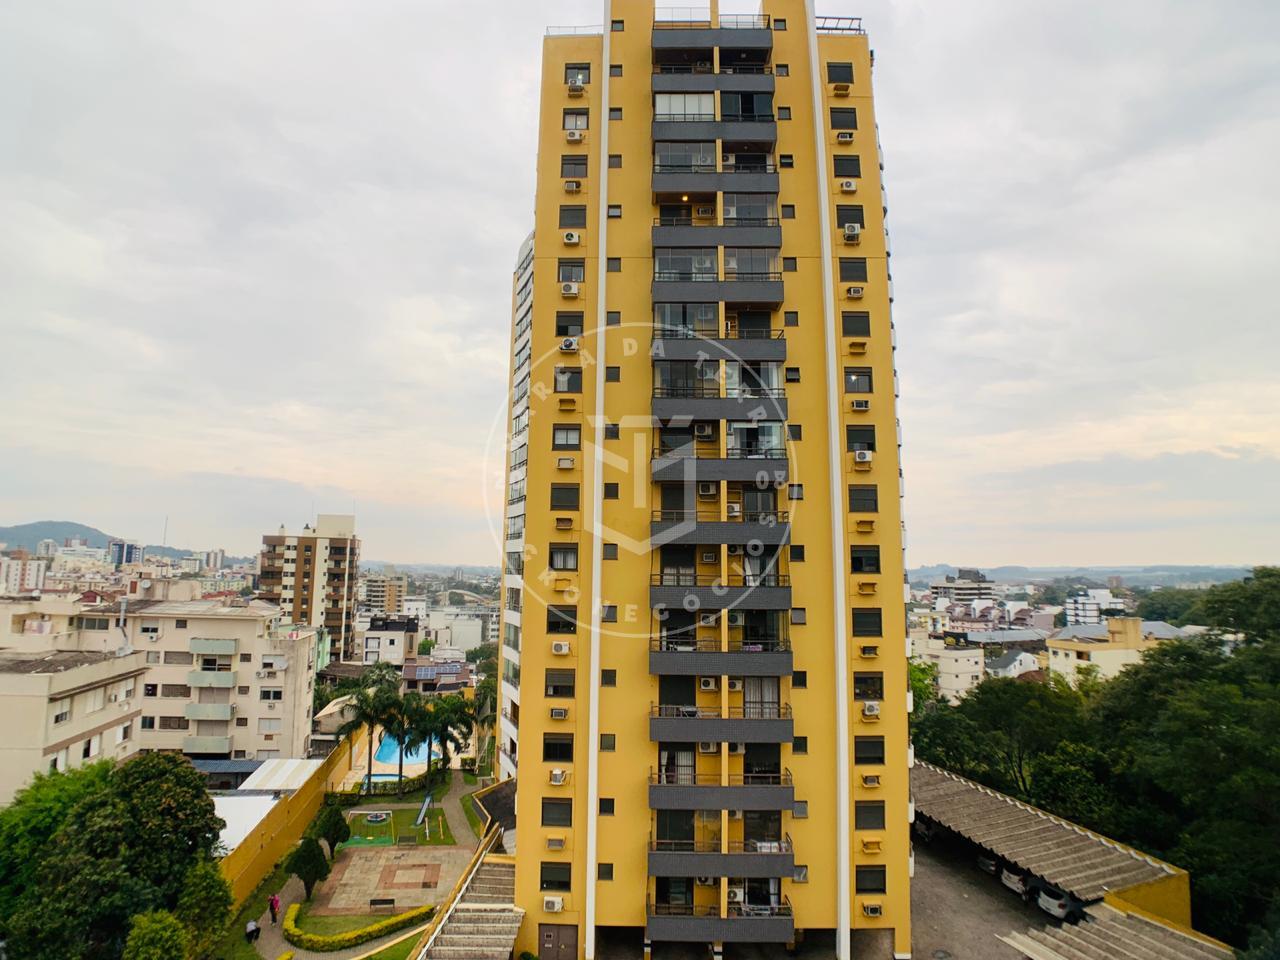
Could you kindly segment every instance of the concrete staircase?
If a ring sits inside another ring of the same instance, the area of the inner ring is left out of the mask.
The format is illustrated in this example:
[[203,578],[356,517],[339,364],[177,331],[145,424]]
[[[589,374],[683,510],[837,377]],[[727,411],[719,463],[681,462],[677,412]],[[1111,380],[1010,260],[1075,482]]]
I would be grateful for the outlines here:
[[484,861],[479,868],[427,953],[427,960],[506,960],[510,957],[524,911],[514,907],[514,864]]

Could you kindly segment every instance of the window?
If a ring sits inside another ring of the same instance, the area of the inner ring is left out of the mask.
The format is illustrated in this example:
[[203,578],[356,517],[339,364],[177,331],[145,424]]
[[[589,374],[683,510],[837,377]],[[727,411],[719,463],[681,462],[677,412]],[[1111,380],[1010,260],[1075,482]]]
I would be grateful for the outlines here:
[[193,663],[194,658],[190,652],[180,651],[165,651],[163,655],[163,662],[168,665],[188,665]]
[[[658,121],[709,121],[715,119],[715,94],[708,92],[698,93],[654,93],[654,119]],[[722,94],[722,101],[729,94]]]
[[619,483],[604,483],[603,499],[610,500],[614,500],[619,498]]
[[778,77],[789,77],[789,64],[777,64],[775,67],[775,75]]
[[613,604],[603,604],[601,615],[602,622],[617,622],[618,615],[617,610],[617,606]]
[[807,801],[803,800],[795,800],[793,804],[792,816],[797,819],[804,819],[808,817],[808,808]]
[[848,489],[849,507],[849,512],[878,512],[878,495],[877,486],[873,484],[866,485],[850,485]]
[[550,508],[554,510],[578,510],[580,505],[580,488],[578,484],[552,484],[550,490]]
[[795,205],[791,204],[783,204],[781,207],[781,219],[795,219]]
[[603,752],[613,752],[616,748],[616,734],[600,734],[600,750]]
[[621,107],[609,107],[609,120],[613,121],[615,120],[623,120],[623,111]]
[[612,439],[615,440],[620,438],[620,429],[618,424],[606,424],[604,430],[604,439],[608,440]]
[[260,689],[260,701],[270,701],[277,702],[283,700],[283,688],[276,687],[274,688],[265,687]]
[[844,282],[854,281],[859,282],[865,282],[868,278],[866,258],[839,258],[839,279]]
[[566,84],[586,84],[590,83],[590,64],[566,64],[565,71],[565,80]]
[[146,652],[146,662],[149,664],[158,664],[160,661],[160,652],[152,650]]
[[788,499],[795,501],[804,500],[804,491],[803,484],[788,484]]
[[834,157],[834,173],[837,178],[856,178],[861,176],[860,155],[840,155]]
[[607,216],[610,218],[622,218],[622,204],[610,204],[607,208]]
[[566,670],[558,669],[547,669],[545,672],[546,696],[550,698],[571,698],[575,696],[575,671],[571,669]]
[[873,393],[872,368],[846,367],[844,371],[844,385],[846,393]]
[[882,614],[879,607],[853,610],[853,634],[857,637],[878,637],[882,635]]
[[880,573],[880,552],[878,546],[861,547],[855,546],[850,548],[851,564],[851,573],[862,573],[867,574]]
[[779,168],[794,168],[794,159],[793,155],[787,154],[781,154],[779,157]]
[[565,109],[563,112],[563,129],[584,131],[588,129],[588,117],[589,113],[587,109]]
[[553,570],[576,571],[578,567],[578,546],[574,544],[551,544],[549,550],[549,567]]
[[842,332],[845,337],[870,337],[870,317],[868,312],[842,312]]
[[883,736],[854,736],[854,765],[879,765],[885,763],[885,748]]
[[543,762],[573,762],[573,734],[558,734],[546,733],[543,738]]
[[602,549],[602,560],[614,560],[618,559],[618,545],[615,543],[604,543]]
[[549,605],[547,609],[547,621],[546,632],[550,634],[571,634],[576,633],[577,622],[576,617],[576,605]]
[[140,719],[141,723],[140,724],[142,730],[154,730],[156,727],[156,718],[153,716],[143,716]]
[[787,21],[782,18],[775,18],[773,21],[773,27],[775,31],[786,31],[787,27]]
[[784,311],[784,326],[789,326],[794,327],[799,325],[798,311]]
[[807,671],[793,671],[792,680],[792,688],[807,688]]
[[617,326],[621,324],[621,315],[620,311],[607,311],[606,316],[606,326]]
[[777,119],[780,121],[791,120],[791,108],[787,106],[779,106],[777,109]]
[[790,616],[791,623],[797,625],[807,623],[807,608],[792,608]]
[[579,312],[556,312],[555,333],[556,337],[577,336],[581,335],[583,328],[583,314]]
[[567,155],[561,157],[561,177],[566,178],[581,178],[586,177],[588,172],[587,159],[586,155]]
[[800,883],[807,883],[809,878],[807,865],[796,864],[793,868],[793,882]]
[[611,32],[622,32],[624,29],[624,20],[617,19],[611,21]]
[[559,260],[558,265],[558,282],[583,282],[585,278],[585,263],[581,260]]
[[613,880],[614,876],[612,863],[598,863],[598,880]]
[[579,426],[562,424],[553,426],[553,437],[552,450],[577,450],[581,448],[581,431]]
[[855,892],[859,894],[874,893],[886,893],[886,866],[875,865],[877,866],[856,866],[855,871]]
[[585,205],[560,205],[559,210],[559,226],[563,228],[568,227],[585,227],[587,222],[587,209]]
[[784,257],[782,261],[782,268],[783,272],[796,272],[798,265],[797,258],[793,257]]
[[600,798],[599,803],[599,815],[613,815],[615,812],[615,800],[612,798]]
[[190,698],[191,690],[189,686],[182,684],[162,684],[160,688],[160,696],[168,698],[181,698],[185,699]]
[[53,720],[54,724],[60,724],[69,720],[71,715],[71,700],[68,698],[56,702],[54,706],[55,711]]
[[828,62],[826,65],[828,83],[853,83],[853,67],[852,63],[844,62]]
[[803,736],[793,736],[792,750],[794,754],[807,754],[807,737]]
[[855,801],[855,829],[868,830],[875,830],[884,829],[886,825],[885,801]]
[[846,447],[849,452],[864,451],[872,451],[876,450],[875,427],[847,426],[846,431]]
[[252,663],[252,654],[247,653],[239,654],[239,662],[244,663]]
[[610,64],[610,77],[619,77],[623,76],[623,66],[620,64]]
[[862,205],[849,205],[841,204],[836,206],[836,226],[841,229],[850,224],[855,224],[861,227],[865,227],[865,220],[864,209]]
[[555,393],[582,393],[582,368],[557,367],[554,374]]
[[880,701],[884,699],[884,689],[883,674],[878,672],[854,672],[854,699],[860,701]]
[[541,802],[541,826],[565,827],[572,826],[572,799],[559,799],[543,798]]
[[605,370],[605,378],[606,382],[620,382],[620,367],[614,366],[607,366]]
[[601,687],[616,687],[617,673],[616,669],[602,669],[601,674]]
[[159,730],[185,730],[189,729],[189,722],[187,718],[175,716],[161,716],[159,719]]
[[856,108],[831,108],[830,113],[831,128],[835,130],[857,130],[857,125]]
[[187,629],[187,619],[175,619],[175,629]]
[[805,549],[803,545],[793,545],[789,546],[789,558],[791,562],[803,562],[805,558]]
[[785,382],[788,383],[799,383],[801,378],[800,372],[800,368],[796,367],[786,367],[784,372]]
[[616,273],[621,272],[622,266],[622,262],[621,258],[609,257],[606,261],[607,272]]
[[791,441],[798,441],[802,439],[802,425],[798,424],[788,424],[788,439]]
[[612,169],[617,169],[622,167],[622,155],[611,154],[608,158],[608,167]]
[[542,862],[540,866],[540,891],[566,892],[570,890],[571,864],[566,863]]
[[100,752],[101,738],[101,734],[95,734],[85,741],[82,750],[82,758],[87,759],[94,757]]

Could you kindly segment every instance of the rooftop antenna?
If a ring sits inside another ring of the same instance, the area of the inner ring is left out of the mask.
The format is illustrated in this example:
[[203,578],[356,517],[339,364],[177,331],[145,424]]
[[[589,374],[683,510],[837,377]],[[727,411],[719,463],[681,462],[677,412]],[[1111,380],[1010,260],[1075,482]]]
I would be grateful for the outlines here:
[[162,541],[161,546],[167,546],[167,537],[168,517],[166,514],[164,518],[162,537]]

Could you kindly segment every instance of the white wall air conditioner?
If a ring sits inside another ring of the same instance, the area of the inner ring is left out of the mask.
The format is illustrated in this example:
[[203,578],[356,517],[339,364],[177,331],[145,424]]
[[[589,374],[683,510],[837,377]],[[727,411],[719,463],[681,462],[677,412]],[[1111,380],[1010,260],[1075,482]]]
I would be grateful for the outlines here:
[[743,811],[740,809],[732,809],[728,811],[728,818],[731,820],[739,820],[743,819]]
[[567,783],[568,777],[568,770],[558,769],[552,769],[549,773],[549,784],[558,786]]
[[714,218],[716,214],[716,209],[714,205],[708,206],[697,206],[694,212],[694,216],[701,219],[710,218]]
[[558,896],[546,896],[543,900],[543,910],[547,913],[558,913],[563,911],[564,905],[563,898]]
[[706,627],[713,627],[717,625],[717,613],[702,613],[699,617],[699,625]]
[[865,701],[862,707],[862,713],[864,717],[873,718],[878,718],[881,713],[881,703],[878,701]]
[[880,775],[867,774],[862,776],[862,783],[864,787],[872,788],[880,786]]
[[714,677],[701,677],[699,680],[699,688],[703,691],[716,691],[718,688],[718,678]]
[[254,672],[255,678],[263,679],[266,675],[266,671],[259,670]]
[[555,720],[568,720],[569,712],[568,708],[560,707],[552,707],[550,710],[550,719]]
[[560,287],[561,297],[570,298],[577,298],[579,295],[579,284],[576,282],[563,282]]
[[848,97],[850,94],[851,85],[848,83],[841,82],[833,84],[833,94],[838,97]]
[[713,498],[717,496],[718,492],[718,483],[714,482],[703,481],[698,483],[697,493],[700,498]]
[[867,399],[854,399],[851,403],[852,410],[856,412],[865,412],[870,410],[870,401]]
[[565,245],[572,246],[578,245],[582,239],[581,234],[575,231],[568,231],[564,233],[563,238]]
[[745,898],[745,892],[743,888],[734,887],[728,890],[728,903],[740,904],[744,902]]
[[846,296],[850,299],[862,299],[864,295],[864,288],[861,286],[850,286],[846,288]]
[[730,503],[725,506],[728,518],[736,518],[742,516],[742,508],[741,504],[735,503]]
[[274,702],[267,702],[267,710],[275,710],[278,705]]
[[717,553],[713,551],[709,551],[701,553],[701,559],[703,563],[710,564],[716,563],[718,559]]
[[561,457],[557,459],[557,468],[563,470],[573,469],[575,465],[575,461],[573,457]]
[[854,452],[854,463],[870,463],[874,460],[873,451],[867,450],[859,450]]
[[863,909],[864,915],[868,917],[878,917],[882,916],[882,905],[878,903],[863,903]]
[[707,422],[699,422],[694,424],[694,436],[699,439],[711,439],[714,435],[714,424]]
[[585,132],[580,130],[568,130],[565,135],[566,141],[570,143],[581,143],[585,141]]
[[742,678],[730,678],[727,682],[727,689],[731,692],[741,692],[744,686]]
[[857,192],[857,179],[845,179],[840,181],[840,189],[842,193],[848,193],[852,194]]
[[698,744],[699,753],[706,754],[714,754],[719,751],[719,747],[717,743],[708,741],[703,741]]
[[709,887],[718,885],[718,878],[702,876],[696,878],[696,885],[703,886]]
[[577,193],[581,191],[582,185],[581,181],[576,179],[564,180],[564,189],[566,193]]
[[728,547],[728,555],[741,555],[743,552],[743,546],[738,544],[730,544]]
[[836,136],[837,143],[842,144],[852,144],[854,141],[854,135],[852,131],[839,131]]
[[729,744],[729,749],[728,751],[730,755],[741,755],[745,754],[745,742],[733,742]]
[[551,645],[551,651],[553,655],[562,656],[570,655],[571,649],[571,645],[569,641],[561,640],[557,641],[553,641]]
[[861,225],[854,223],[849,223],[844,225],[843,232],[843,239],[846,244],[860,244]]
[[563,337],[559,345],[560,352],[577,352],[579,348],[579,339],[576,337]]
[[728,622],[729,626],[743,626],[745,618],[742,611],[729,611],[728,616]]
[[567,85],[567,92],[570,97],[582,97],[585,91],[585,85],[579,82],[569,82]]
[[566,841],[563,836],[552,836],[546,838],[546,849],[559,851],[565,849]]

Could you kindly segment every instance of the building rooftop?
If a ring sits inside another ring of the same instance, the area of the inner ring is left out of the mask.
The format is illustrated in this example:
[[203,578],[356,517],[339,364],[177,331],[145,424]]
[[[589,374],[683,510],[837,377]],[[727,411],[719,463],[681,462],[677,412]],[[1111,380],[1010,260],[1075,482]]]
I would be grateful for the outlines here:
[[1121,957],[1147,957],[1165,960],[1228,960],[1234,955],[1229,949],[1135,914],[1122,912],[1109,906],[1089,908],[1090,922],[1030,930],[1026,933],[1013,933],[997,937],[1031,960],[1110,960]]
[[986,662],[986,668],[989,670],[1000,670],[1007,669],[1015,665],[1019,658],[1031,655],[1021,650],[1012,650],[1004,653],[998,657],[991,659]]
[[0,651],[0,673],[17,674],[50,674],[64,672],[78,667],[111,661],[117,658],[117,653],[102,651],[57,651],[34,653],[17,653]]
[[1047,631],[1031,628],[1021,628],[1019,629],[983,631],[948,631],[952,632],[963,632],[968,642],[978,644],[996,644],[1032,642],[1045,639],[1050,635]]
[[[1053,634],[1050,639],[1095,642],[1107,642],[1111,637],[1106,623],[1069,625],[1060,629]],[[1143,638],[1153,637],[1157,639],[1173,639],[1185,635],[1182,630],[1164,621],[1141,621],[1140,632]]]
[[1086,903],[1099,899],[1109,890],[1116,890],[1183,872],[1178,868],[991,789],[924,762],[917,762],[911,772],[911,790],[919,813]]
[[[127,603],[126,615],[143,615],[149,617],[210,618],[227,618],[244,619],[248,618],[271,619],[280,616],[280,608],[275,604],[259,600],[249,600],[242,603],[228,603],[222,598],[177,601],[165,600],[132,600]],[[86,607],[82,613],[118,615],[121,609],[118,603]]]
[[265,761],[240,785],[239,790],[279,791],[292,792],[301,788],[322,764],[324,760],[274,758]]

